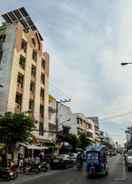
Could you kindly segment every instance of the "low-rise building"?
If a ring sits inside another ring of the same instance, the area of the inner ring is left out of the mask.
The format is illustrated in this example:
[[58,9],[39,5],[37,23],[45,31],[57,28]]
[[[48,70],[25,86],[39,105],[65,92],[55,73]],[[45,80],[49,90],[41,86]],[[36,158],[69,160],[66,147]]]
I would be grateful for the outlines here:
[[71,128],[70,132],[78,136],[81,133],[85,133],[87,137],[91,142],[95,142],[95,130],[93,121],[90,119],[86,118],[84,114],[80,113],[75,113],[72,115],[71,124]]

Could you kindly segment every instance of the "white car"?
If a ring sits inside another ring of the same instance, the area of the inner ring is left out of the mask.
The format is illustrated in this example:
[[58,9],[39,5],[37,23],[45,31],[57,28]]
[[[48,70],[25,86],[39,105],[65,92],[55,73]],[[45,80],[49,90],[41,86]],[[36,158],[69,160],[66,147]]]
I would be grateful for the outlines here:
[[75,163],[76,162],[78,153],[72,153],[71,152],[70,157],[74,162]]
[[126,163],[128,170],[131,169],[132,169],[132,148],[130,151],[129,149],[126,155]]

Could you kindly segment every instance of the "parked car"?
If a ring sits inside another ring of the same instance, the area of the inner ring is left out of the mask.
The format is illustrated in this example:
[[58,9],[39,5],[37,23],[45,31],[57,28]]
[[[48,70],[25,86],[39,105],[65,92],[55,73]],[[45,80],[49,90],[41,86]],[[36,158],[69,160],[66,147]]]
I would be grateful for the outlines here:
[[127,154],[125,156],[126,161],[126,165],[128,169],[128,170],[132,169],[132,149],[128,150]]
[[75,164],[76,162],[78,153],[72,153],[71,152],[70,157],[73,161]]
[[61,154],[57,156],[56,156],[53,158],[52,159],[50,165],[52,169],[59,169],[64,168],[64,169],[68,168],[73,167],[74,163],[74,162],[69,155],[65,154]]

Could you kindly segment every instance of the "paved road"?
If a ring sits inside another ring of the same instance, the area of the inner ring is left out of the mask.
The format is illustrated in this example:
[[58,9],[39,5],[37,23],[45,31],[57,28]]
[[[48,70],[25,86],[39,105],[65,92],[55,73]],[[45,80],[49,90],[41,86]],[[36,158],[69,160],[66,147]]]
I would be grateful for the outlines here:
[[[10,184],[52,184],[132,184],[132,172],[127,172],[124,165],[123,159],[120,155],[114,157],[109,160],[109,175],[105,177],[103,177],[92,179],[87,178],[85,171],[81,171],[81,172],[78,171],[74,168],[66,170],[56,171],[50,171],[47,173],[34,176],[22,176],[18,178],[18,179],[14,181],[8,182]],[[6,182],[0,182],[3,184],[8,183]]]

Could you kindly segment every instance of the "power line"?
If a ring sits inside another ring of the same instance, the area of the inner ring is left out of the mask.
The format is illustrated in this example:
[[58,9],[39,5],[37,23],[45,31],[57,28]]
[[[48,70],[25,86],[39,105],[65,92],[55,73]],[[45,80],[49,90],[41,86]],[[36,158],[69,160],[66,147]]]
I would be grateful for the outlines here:
[[71,98],[67,96],[69,95],[67,95],[60,89],[53,84],[50,83],[50,89],[49,90],[51,94],[53,94],[56,98],[60,98],[63,99],[61,98],[66,99],[71,99]]
[[129,116],[127,115],[132,114],[132,112],[128,112],[126,113],[122,113],[108,117],[100,118],[100,120],[107,120],[111,119],[120,118],[125,116]]

